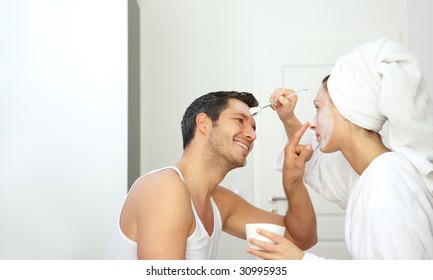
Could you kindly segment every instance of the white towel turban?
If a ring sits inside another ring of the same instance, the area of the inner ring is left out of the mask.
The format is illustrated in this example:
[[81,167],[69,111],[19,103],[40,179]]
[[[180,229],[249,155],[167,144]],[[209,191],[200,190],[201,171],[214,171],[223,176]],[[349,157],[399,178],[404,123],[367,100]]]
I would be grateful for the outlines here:
[[421,174],[429,190],[433,194],[433,101],[428,91],[420,68],[416,58],[397,42],[387,39],[379,39],[356,48],[352,51],[339,59],[332,70],[327,85],[330,96],[340,113],[351,122],[366,129],[379,132],[387,121],[389,144],[392,150],[403,153],[411,161]]

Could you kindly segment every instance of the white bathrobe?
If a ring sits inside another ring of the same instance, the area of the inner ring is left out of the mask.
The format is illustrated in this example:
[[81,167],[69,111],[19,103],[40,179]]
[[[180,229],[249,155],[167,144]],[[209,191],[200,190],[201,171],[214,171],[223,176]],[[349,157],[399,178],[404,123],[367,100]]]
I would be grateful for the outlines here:
[[[314,150],[313,158],[307,163],[304,180],[306,185],[312,188],[326,199],[335,203],[346,210],[345,231],[345,240],[348,251],[352,258],[357,260],[364,259],[433,259],[433,198],[429,193],[419,173],[405,156],[392,152],[386,153],[376,158],[360,176],[354,171],[340,152],[325,154],[320,151],[317,142],[312,139],[312,131],[308,130],[300,143],[312,143]],[[284,153],[282,149],[275,163],[275,168],[281,170]],[[320,259],[320,257],[307,253],[303,259]]]

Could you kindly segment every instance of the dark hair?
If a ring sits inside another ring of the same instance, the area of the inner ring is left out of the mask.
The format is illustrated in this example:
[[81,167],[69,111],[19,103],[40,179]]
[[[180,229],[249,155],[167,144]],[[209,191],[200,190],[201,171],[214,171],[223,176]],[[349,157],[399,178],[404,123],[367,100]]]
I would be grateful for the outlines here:
[[331,75],[327,75],[324,79],[323,77],[322,84],[326,89],[327,90],[328,90],[327,86],[327,82],[330,76]]
[[212,92],[204,95],[194,100],[186,110],[181,122],[181,126],[183,141],[183,148],[185,149],[194,137],[195,133],[196,124],[195,120],[197,115],[202,112],[207,114],[214,124],[218,119],[220,114],[228,105],[228,99],[237,99],[245,103],[250,107],[258,107],[258,102],[252,94],[247,92],[227,91],[219,91],[217,92]]

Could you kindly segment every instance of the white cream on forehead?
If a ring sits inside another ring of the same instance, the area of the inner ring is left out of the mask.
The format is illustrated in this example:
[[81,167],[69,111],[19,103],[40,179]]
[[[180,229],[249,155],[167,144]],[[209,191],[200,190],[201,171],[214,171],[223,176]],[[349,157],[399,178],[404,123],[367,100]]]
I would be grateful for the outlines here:
[[249,109],[250,109],[247,104],[246,104],[239,100],[234,100],[230,103],[232,103],[232,108],[234,108],[234,109],[243,111],[248,114],[249,114]]

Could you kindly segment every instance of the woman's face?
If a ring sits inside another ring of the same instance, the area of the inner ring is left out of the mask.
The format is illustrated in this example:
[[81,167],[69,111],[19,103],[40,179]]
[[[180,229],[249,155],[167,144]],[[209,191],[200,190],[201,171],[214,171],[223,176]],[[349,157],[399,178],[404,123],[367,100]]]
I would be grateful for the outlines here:
[[317,93],[316,99],[314,100],[314,104],[316,108],[316,115],[310,125],[310,128],[315,131],[317,141],[319,142],[319,146],[321,151],[330,153],[335,151],[340,150],[339,145],[339,139],[342,134],[338,131],[341,131],[341,121],[345,119],[338,111],[332,101],[326,88],[322,85],[319,89]]

